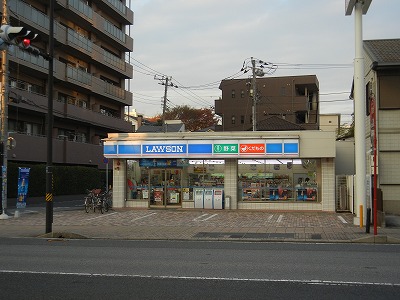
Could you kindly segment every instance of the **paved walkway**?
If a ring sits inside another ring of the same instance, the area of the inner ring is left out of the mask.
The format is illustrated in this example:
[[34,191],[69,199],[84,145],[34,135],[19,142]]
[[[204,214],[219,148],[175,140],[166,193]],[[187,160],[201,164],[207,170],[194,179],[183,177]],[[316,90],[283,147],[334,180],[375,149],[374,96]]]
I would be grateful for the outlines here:
[[68,238],[81,238],[175,240],[217,240],[311,242],[354,242],[377,243],[400,243],[400,227],[388,228],[378,228],[378,235],[374,236],[372,226],[369,234],[363,228],[353,225],[353,216],[349,213],[301,212],[251,211],[230,211],[220,210],[146,209],[142,210],[124,209],[115,209],[103,214],[96,212],[85,213],[84,208],[55,208],[53,213],[52,234],[45,235],[46,214],[44,208],[35,208],[22,211],[17,219],[12,215],[14,210],[9,210],[10,219],[0,220],[0,237],[45,237]]

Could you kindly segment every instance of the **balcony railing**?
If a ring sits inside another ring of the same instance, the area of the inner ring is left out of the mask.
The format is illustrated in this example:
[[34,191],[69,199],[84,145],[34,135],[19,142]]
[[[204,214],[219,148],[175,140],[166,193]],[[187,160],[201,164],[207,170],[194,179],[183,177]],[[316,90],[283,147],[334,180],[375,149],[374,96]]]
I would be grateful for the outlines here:
[[28,52],[24,51],[19,48],[15,46],[11,47],[9,47],[8,53],[15,56],[17,58],[21,60],[26,61],[35,65],[41,67],[47,70],[49,66],[49,62],[42,57],[33,55]]
[[67,41],[72,44],[80,48],[85,50],[90,53],[92,52],[93,48],[93,42],[85,37],[86,36],[81,35],[73,30],[69,28],[67,30]]
[[125,98],[125,90],[120,88],[120,87],[115,86],[106,82],[105,81],[104,90],[105,93],[118,98],[123,99]]
[[84,2],[80,0],[68,0],[68,5],[81,15],[88,19],[92,20],[93,18],[93,11],[91,7],[89,6]]
[[67,67],[67,78],[72,79],[86,85],[91,85],[92,77],[93,76],[89,73],[80,69],[74,67],[68,66]]
[[[13,0],[6,3],[8,4],[11,11],[17,12],[20,18],[22,17],[23,18],[39,27],[44,28],[46,32],[47,31],[49,30],[49,18],[47,15],[24,2],[19,0]],[[54,32],[56,36],[57,31],[57,27],[54,27]]]
[[103,55],[104,61],[117,68],[121,70],[125,70],[125,61],[118,57],[103,49]]
[[126,13],[126,8],[125,4],[122,4],[124,3],[118,0],[105,0],[109,3],[114,7],[115,7],[115,9],[119,11],[123,14],[125,15]]
[[103,26],[104,26],[103,29],[115,38],[123,42],[124,44],[126,41],[126,34],[121,30],[117,27],[108,21],[104,19]]

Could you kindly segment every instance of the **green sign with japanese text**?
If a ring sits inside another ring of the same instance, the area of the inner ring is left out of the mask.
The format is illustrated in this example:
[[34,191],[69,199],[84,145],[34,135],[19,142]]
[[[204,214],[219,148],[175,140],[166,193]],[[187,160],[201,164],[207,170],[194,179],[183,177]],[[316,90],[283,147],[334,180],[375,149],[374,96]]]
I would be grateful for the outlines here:
[[238,144],[214,144],[213,150],[214,154],[237,154],[239,149]]

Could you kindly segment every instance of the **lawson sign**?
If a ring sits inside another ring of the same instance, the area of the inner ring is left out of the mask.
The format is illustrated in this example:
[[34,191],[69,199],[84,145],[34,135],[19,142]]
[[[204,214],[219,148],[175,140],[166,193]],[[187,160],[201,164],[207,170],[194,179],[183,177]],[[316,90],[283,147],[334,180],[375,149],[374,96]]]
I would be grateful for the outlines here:
[[130,158],[155,157],[160,158],[160,157],[207,158],[242,157],[299,157],[299,139],[267,139],[265,140],[244,140],[212,141],[208,140],[202,141],[193,141],[189,140],[184,142],[180,141],[156,142],[133,142],[131,143],[126,141],[116,142],[107,141],[104,145],[104,156],[111,158],[123,157]]

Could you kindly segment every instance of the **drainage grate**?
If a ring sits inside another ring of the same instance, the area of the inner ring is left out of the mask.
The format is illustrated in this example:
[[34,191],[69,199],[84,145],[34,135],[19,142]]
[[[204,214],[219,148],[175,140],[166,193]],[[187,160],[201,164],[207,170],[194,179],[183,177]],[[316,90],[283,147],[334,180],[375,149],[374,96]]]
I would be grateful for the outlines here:
[[322,239],[322,238],[321,234],[312,234],[311,237],[311,239]]

